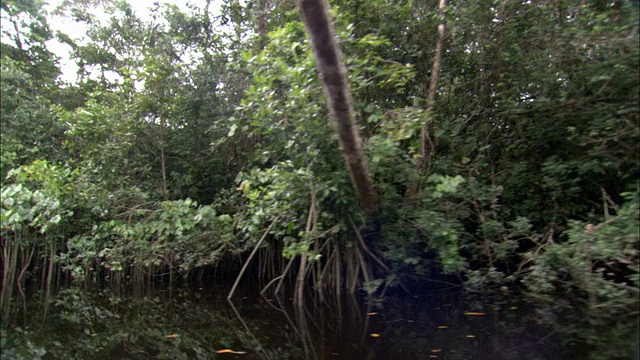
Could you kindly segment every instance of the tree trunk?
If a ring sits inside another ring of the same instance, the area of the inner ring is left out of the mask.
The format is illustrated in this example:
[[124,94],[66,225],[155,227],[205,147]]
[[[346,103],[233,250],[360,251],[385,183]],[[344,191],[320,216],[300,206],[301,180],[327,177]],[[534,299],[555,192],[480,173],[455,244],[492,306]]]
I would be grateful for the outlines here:
[[166,172],[166,166],[164,150],[165,146],[165,133],[166,121],[162,112],[160,118],[161,123],[160,146],[160,152],[161,172],[163,184],[163,196],[164,200],[168,199],[167,183]]
[[[438,27],[438,39],[436,45],[427,100],[427,112],[429,115],[432,113],[436,98],[437,92],[437,87],[442,56],[442,50],[445,32],[444,13],[444,9],[446,6],[446,0],[439,0],[439,6],[441,22]],[[433,137],[434,131],[433,117],[430,115],[430,122],[423,125],[421,132],[421,155],[422,157],[418,163],[418,169],[422,173],[426,173],[431,161],[431,159],[435,151],[436,141]]]
[[357,197],[366,214],[371,218],[375,219],[379,212],[378,198],[368,171],[361,140],[354,122],[349,86],[342,54],[337,45],[335,31],[329,17],[327,0],[300,0],[299,5],[303,20],[309,34],[318,69],[330,112],[335,123],[340,141],[340,149],[343,154]]

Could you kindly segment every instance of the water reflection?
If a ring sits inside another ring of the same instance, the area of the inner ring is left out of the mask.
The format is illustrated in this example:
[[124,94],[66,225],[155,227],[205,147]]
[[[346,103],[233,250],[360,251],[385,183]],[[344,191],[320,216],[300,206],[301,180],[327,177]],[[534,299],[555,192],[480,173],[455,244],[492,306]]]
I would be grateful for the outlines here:
[[32,303],[29,310],[29,324],[21,329],[22,333],[13,332],[4,335],[9,359],[12,351],[25,351],[27,340],[33,347],[46,349],[45,359],[233,359],[358,359],[567,359],[560,346],[558,335],[538,325],[535,311],[524,305],[497,299],[466,298],[459,290],[436,290],[414,295],[389,297],[383,301],[349,298],[324,306],[310,302],[299,308],[293,308],[291,299],[266,299],[247,290],[233,302],[227,302],[221,289],[156,289],[139,296],[120,294],[107,290],[87,291],[71,288],[58,293],[49,312],[45,315],[40,305]]
[[[392,297],[381,301],[347,298],[338,306],[330,307],[309,303],[303,308],[289,307],[281,302],[271,303],[284,317],[296,336],[302,350],[294,357],[314,360],[325,359],[503,359],[565,359],[569,349],[562,349],[554,332],[540,325],[535,312],[525,306],[519,306],[504,299],[494,299],[492,304],[465,296],[458,290],[448,291],[432,291],[426,294]],[[236,315],[242,320],[241,310]]]

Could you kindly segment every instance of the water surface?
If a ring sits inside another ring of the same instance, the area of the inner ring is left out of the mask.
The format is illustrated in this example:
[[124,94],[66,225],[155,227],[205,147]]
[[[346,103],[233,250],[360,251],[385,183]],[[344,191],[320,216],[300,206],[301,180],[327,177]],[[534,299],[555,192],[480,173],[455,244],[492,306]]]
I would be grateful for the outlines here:
[[[147,289],[138,294],[120,294],[110,290],[84,290],[69,288],[60,291],[45,315],[41,304],[34,297],[28,307],[27,326],[17,328],[21,336],[12,331],[3,340],[8,348],[25,347],[27,339],[35,351],[47,350],[44,359],[318,359],[504,359],[567,359],[572,349],[561,347],[562,341],[554,331],[539,324],[539,313],[525,302],[501,297],[484,298],[464,295],[458,288],[426,290],[412,294],[398,294],[381,299],[348,298],[321,306],[310,301],[302,312],[294,310],[291,299],[266,299],[251,290],[240,291],[232,303],[226,301],[226,291],[215,287]],[[6,354],[2,358],[12,358]]]

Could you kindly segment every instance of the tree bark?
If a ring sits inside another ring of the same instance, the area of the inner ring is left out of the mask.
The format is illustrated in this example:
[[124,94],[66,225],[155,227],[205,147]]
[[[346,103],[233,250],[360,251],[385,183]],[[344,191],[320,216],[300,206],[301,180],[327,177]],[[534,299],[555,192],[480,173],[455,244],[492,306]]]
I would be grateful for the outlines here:
[[[444,14],[444,9],[447,5],[445,0],[439,0],[439,9],[441,22],[438,27],[438,39],[436,45],[427,100],[427,112],[429,115],[432,113],[436,98],[440,67],[441,67],[442,51],[445,31]],[[433,117],[430,116],[430,122],[423,125],[421,132],[421,155],[422,157],[418,163],[418,169],[422,173],[426,172],[431,162],[431,159],[435,151],[436,141],[433,137],[434,131]]]
[[309,34],[320,78],[331,115],[334,121],[339,136],[340,148],[343,155],[358,199],[365,213],[371,218],[376,218],[379,212],[378,198],[368,171],[361,140],[353,119],[353,111],[350,96],[350,88],[347,80],[346,69],[341,52],[336,43],[335,31],[329,17],[327,0],[300,0],[299,5],[303,21]]
[[166,164],[164,151],[165,145],[165,135],[166,121],[163,112],[161,112],[160,115],[161,134],[160,135],[161,139],[160,140],[160,152],[161,172],[163,184],[163,193],[164,201],[168,199],[167,185],[166,170]]

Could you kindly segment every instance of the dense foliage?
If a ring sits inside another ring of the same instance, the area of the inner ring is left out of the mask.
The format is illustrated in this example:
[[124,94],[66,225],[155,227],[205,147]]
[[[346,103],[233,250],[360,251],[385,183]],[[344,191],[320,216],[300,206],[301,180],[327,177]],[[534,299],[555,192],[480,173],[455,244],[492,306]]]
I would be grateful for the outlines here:
[[[1,298],[3,329],[12,328],[27,288],[41,287],[47,295],[60,280],[136,287],[156,279],[187,280],[232,268],[256,247],[260,250],[251,270],[268,291],[279,292],[296,279],[314,289],[319,298],[362,289],[379,297],[392,287],[410,287],[428,279],[461,278],[470,291],[523,292],[549,305],[544,317],[567,321],[560,329],[570,341],[580,341],[599,349],[603,359],[625,356],[639,309],[639,189],[640,161],[638,7],[634,1],[454,1],[443,10],[446,28],[435,102],[427,96],[441,18],[436,1],[337,1],[332,2],[338,37],[348,71],[356,119],[381,207],[381,232],[371,235],[354,195],[329,116],[305,30],[293,2],[232,1],[181,10],[174,5],[156,5],[145,18],[124,1],[68,1],[49,14],[39,1],[2,1],[1,153],[3,278]],[[75,83],[63,83],[57,57],[47,47],[54,38],[68,46],[79,69]],[[48,22],[57,15],[87,29],[83,40],[53,32]],[[432,151],[423,158],[419,133],[426,126]]]

